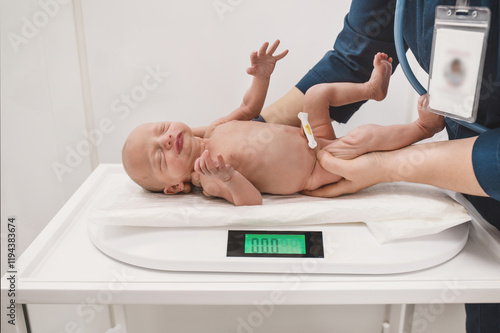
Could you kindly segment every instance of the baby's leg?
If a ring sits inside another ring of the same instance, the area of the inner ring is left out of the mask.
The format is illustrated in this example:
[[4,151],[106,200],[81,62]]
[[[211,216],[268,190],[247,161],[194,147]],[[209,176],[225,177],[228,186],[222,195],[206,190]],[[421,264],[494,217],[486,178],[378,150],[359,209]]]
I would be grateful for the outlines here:
[[323,92],[328,98],[329,106],[340,106],[370,99],[381,101],[386,97],[391,74],[392,72],[392,59],[383,53],[377,53],[374,58],[373,64],[374,68],[369,81],[362,83],[339,82],[322,84],[318,88],[323,90]]
[[329,111],[329,106],[340,106],[369,99],[382,100],[386,96],[392,68],[392,59],[383,53],[376,53],[373,63],[374,67],[370,80],[364,83],[358,83],[340,82],[320,84],[313,86],[306,92],[304,102],[304,112],[309,113],[309,121],[315,135],[321,138],[328,139],[334,139],[335,137],[330,118]]

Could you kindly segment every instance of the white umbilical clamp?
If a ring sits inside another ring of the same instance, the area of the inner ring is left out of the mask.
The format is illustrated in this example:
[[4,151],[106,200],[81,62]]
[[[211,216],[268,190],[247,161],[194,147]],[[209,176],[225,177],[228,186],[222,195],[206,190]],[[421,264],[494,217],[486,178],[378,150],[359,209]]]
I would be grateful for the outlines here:
[[298,113],[298,117],[301,121],[302,127],[306,136],[308,140],[308,146],[312,149],[313,149],[317,146],[317,142],[315,141],[313,133],[310,125],[308,121],[308,114],[303,112],[299,112],[301,113]]

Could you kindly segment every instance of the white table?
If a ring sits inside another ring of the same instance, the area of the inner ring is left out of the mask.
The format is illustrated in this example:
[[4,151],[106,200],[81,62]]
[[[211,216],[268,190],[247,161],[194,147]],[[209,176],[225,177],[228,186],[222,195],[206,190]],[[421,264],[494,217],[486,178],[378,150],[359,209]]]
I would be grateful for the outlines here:
[[[401,304],[393,307],[391,322],[386,332],[403,332],[409,328],[410,320],[403,320],[412,316],[412,304],[500,302],[500,236],[497,230],[477,219],[474,212],[469,241],[463,250],[455,258],[435,267],[410,273],[386,275],[339,275],[305,274],[307,267],[297,267],[281,274],[208,273],[172,272],[145,269],[124,264],[105,256],[89,241],[84,213],[100,183],[107,173],[119,170],[121,165],[99,165],[83,184],[17,261],[17,332],[28,332],[24,314],[25,304],[79,304],[93,300],[97,303],[114,305],[115,317],[117,321],[123,320],[122,305],[133,304],[182,304],[239,305],[269,302],[276,304],[315,305],[330,304]],[[8,289],[7,273],[2,279],[2,293]]]

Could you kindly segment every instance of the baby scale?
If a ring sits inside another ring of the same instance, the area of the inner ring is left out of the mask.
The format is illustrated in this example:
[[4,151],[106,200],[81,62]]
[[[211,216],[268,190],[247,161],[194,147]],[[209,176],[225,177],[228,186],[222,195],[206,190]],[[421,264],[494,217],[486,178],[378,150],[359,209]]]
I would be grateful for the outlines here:
[[390,274],[414,271],[432,267],[450,259],[460,252],[467,242],[469,225],[465,223],[435,234],[410,239],[393,241],[385,244],[379,244],[363,224],[343,224],[301,227],[245,228],[241,227],[185,228],[158,228],[117,226],[89,226],[90,237],[95,246],[110,257],[125,263],[146,268],[173,271],[269,273],[346,274]]

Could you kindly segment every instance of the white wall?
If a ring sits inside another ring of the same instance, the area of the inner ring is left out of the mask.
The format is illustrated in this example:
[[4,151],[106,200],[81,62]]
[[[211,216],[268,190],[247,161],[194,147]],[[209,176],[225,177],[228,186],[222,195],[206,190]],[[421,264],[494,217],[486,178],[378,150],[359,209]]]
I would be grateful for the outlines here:
[[[110,118],[117,127],[99,147],[99,162],[117,162],[120,157],[120,148],[129,132],[140,123],[163,120],[180,120],[192,126],[205,125],[238,107],[251,79],[245,72],[249,64],[249,54],[265,41],[281,40],[280,50],[289,49],[290,53],[278,64],[273,76],[267,100],[267,105],[283,95],[331,48],[337,35],[343,26],[343,19],[350,5],[350,1],[232,1],[235,5],[219,16],[214,6],[215,1],[107,1],[94,1],[83,3],[93,102],[96,119]],[[401,84],[401,75],[394,77],[390,95],[384,103],[370,103],[348,129],[362,122],[398,123],[408,121],[407,97],[411,92],[407,84]],[[147,68],[157,68],[168,76],[162,77],[156,88],[141,93],[143,79],[148,75]],[[339,133],[343,134],[347,129],[339,125]],[[128,106],[126,101],[127,95],[132,101]]]
[[[67,0],[29,0],[17,1],[1,0],[1,155],[1,201],[2,250],[5,246],[7,216],[16,216],[18,220],[18,255],[23,251],[91,172],[91,162],[84,148],[89,144],[84,133],[94,133],[99,163],[120,162],[121,146],[131,129],[143,122],[170,119],[183,121],[193,126],[205,125],[237,107],[251,80],[245,71],[249,64],[249,53],[266,41],[281,40],[280,49],[288,48],[291,52],[278,65],[273,76],[267,101],[268,105],[286,92],[332,47],[336,36],[341,29],[350,1],[255,0],[251,1],[218,0],[166,1],[87,0],[83,2],[84,32],[77,36],[85,39],[88,65],[80,71],[72,2]],[[414,108],[416,96],[399,72],[393,76],[388,97],[381,103],[370,102],[346,125],[335,125],[337,134],[342,135],[359,124],[370,123],[390,124],[407,122],[415,116]],[[76,312],[69,306],[38,306],[31,306],[34,332],[64,331],[64,325]],[[345,307],[328,328],[332,331],[356,324],[379,330],[381,306]],[[162,315],[155,315],[148,324],[155,330],[166,324]],[[100,321],[84,331],[94,332],[108,325],[108,319],[100,316]],[[90,95],[84,97],[82,81],[88,75],[90,79]],[[134,308],[129,308],[131,326],[140,325]],[[153,71],[161,72],[152,80],[145,90],[144,80]],[[143,313],[162,314],[161,308],[142,308]],[[283,317],[292,316],[297,309],[283,307]],[[225,12],[218,11],[213,4],[226,4]],[[86,127],[86,116],[93,117],[94,123]],[[281,327],[278,320],[269,327]],[[359,322],[360,311],[366,322]],[[2,275],[7,268],[2,260]],[[85,109],[84,100],[90,103]],[[446,315],[439,320],[446,322]]]
[[[67,149],[74,149],[83,138],[81,131],[85,130],[84,117],[77,52],[75,42],[74,22],[71,3],[55,6],[51,10],[51,16],[45,12],[37,1],[14,1],[2,0],[1,5],[1,145],[1,214],[2,240],[4,240],[7,216],[16,216],[19,227],[17,247],[18,255],[25,249],[90,173],[90,165],[87,157],[82,156],[81,160],[75,159],[60,178],[53,165],[66,165]],[[2,261],[2,272],[5,272],[4,261]]]

